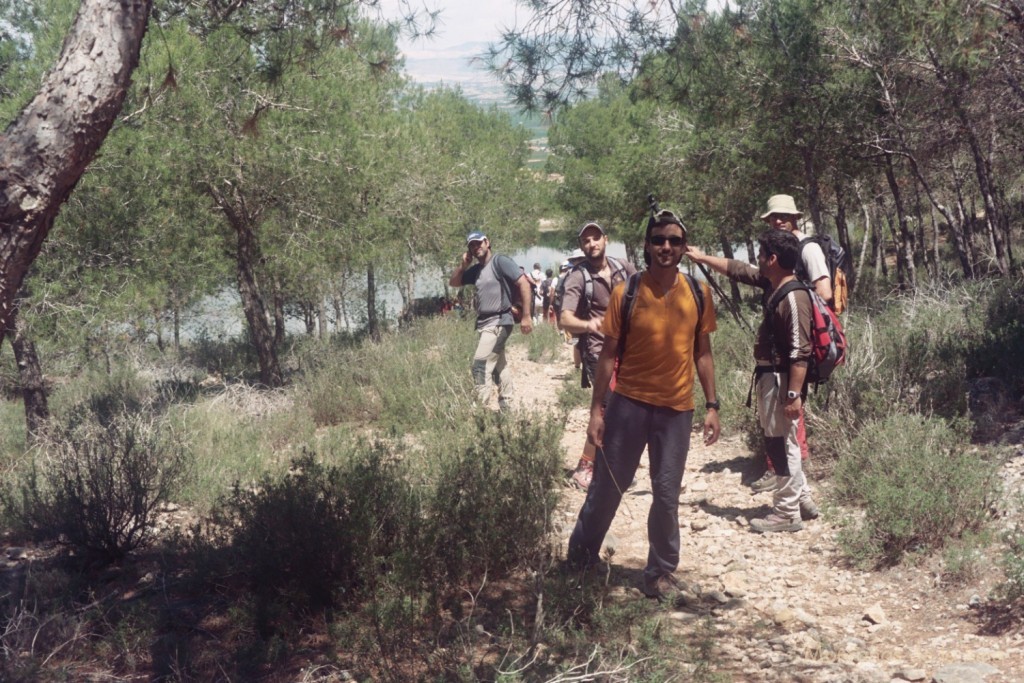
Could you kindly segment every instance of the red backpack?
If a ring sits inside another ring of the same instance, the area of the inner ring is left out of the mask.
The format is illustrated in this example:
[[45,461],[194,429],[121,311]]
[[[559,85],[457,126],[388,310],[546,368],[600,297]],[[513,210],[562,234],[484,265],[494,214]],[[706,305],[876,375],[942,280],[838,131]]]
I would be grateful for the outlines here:
[[841,323],[836,314],[822,298],[809,286],[797,280],[787,283],[771,296],[766,309],[766,313],[774,310],[778,303],[792,291],[802,289],[808,292],[812,305],[811,337],[812,355],[805,382],[816,385],[828,380],[835,368],[845,363],[847,351],[847,339]]

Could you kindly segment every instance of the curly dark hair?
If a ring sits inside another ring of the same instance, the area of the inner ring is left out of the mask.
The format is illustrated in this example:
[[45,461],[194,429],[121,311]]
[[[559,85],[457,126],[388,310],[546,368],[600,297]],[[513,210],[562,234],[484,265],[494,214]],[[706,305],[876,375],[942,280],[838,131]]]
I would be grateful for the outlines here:
[[773,254],[777,256],[779,265],[785,270],[794,271],[800,257],[800,242],[792,233],[776,228],[768,228],[758,238],[758,242],[766,257]]

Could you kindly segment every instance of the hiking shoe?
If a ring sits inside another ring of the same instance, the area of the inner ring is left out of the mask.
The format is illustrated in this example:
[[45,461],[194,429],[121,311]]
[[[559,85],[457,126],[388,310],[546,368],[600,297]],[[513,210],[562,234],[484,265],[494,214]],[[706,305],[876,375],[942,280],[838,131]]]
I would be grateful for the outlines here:
[[674,600],[680,596],[684,590],[682,583],[672,574],[664,574],[651,581],[645,578],[643,584],[643,592],[647,597],[656,599],[660,601],[670,600]]
[[818,507],[812,499],[808,499],[799,503],[801,519],[805,521],[813,520],[818,518],[820,513]]
[[593,479],[594,463],[581,458],[575,471],[571,479],[573,485],[582,490],[586,491],[589,487]]
[[795,532],[803,529],[803,522],[799,519],[792,519],[786,518],[774,513],[770,513],[767,517],[760,519],[754,519],[750,521],[750,526],[752,530],[759,533],[780,532]]
[[775,473],[769,470],[759,479],[750,484],[750,488],[757,493],[776,490],[778,487],[778,482]]

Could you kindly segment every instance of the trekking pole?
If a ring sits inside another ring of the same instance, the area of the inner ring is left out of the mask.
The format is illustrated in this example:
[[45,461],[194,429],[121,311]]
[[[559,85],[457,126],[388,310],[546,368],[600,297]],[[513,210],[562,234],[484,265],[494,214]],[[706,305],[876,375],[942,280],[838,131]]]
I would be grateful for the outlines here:
[[[727,295],[716,282],[711,273],[705,265],[694,261],[713,290],[718,294],[720,299],[724,302],[736,320],[751,333],[756,333],[751,326],[746,320],[732,298]],[[649,208],[651,213],[651,221],[655,220],[660,210],[658,203],[653,193],[647,195]],[[682,223],[680,218],[676,216],[677,219]],[[685,225],[682,229],[686,230]]]

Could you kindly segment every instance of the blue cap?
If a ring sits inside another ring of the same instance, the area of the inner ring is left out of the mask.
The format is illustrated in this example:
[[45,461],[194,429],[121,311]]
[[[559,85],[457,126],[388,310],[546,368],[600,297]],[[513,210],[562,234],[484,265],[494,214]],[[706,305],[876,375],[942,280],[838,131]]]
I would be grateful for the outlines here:
[[472,242],[477,241],[482,241],[488,239],[484,233],[475,231],[468,234],[466,240],[467,245]]

